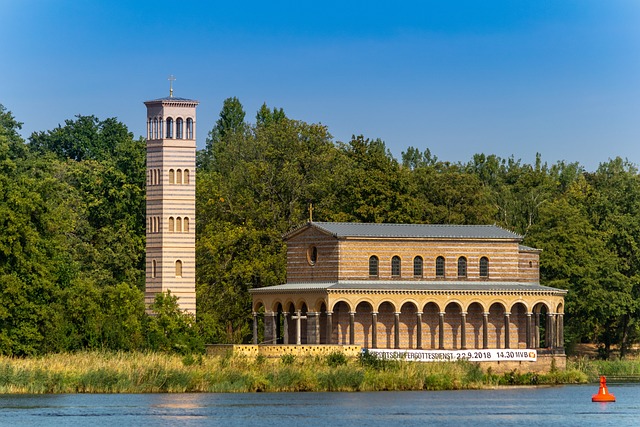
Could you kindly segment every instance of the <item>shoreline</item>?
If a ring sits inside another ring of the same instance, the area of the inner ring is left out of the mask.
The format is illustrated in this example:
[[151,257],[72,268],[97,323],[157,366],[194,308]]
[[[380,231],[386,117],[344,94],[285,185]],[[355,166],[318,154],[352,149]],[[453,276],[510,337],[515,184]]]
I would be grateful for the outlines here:
[[82,352],[45,355],[26,358],[0,357],[0,394],[122,393],[249,392],[283,392],[382,391],[491,389],[496,387],[549,386],[568,384],[587,384],[593,376],[573,366],[566,370],[558,370],[545,374],[511,372],[496,374],[473,363],[465,362],[428,362],[383,361],[378,359],[349,358],[341,353],[333,353],[323,357],[284,357],[272,359],[261,357],[188,355],[184,356],[160,353],[114,352]]

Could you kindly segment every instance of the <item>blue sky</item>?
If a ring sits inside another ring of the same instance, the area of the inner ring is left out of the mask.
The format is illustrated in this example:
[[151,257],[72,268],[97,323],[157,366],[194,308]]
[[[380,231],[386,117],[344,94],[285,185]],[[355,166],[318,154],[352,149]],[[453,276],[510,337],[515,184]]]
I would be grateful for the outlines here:
[[396,158],[408,147],[427,148],[442,160],[466,162],[480,152],[532,162],[539,151],[546,162],[578,161],[589,171],[616,155],[640,164],[640,0],[464,0],[403,2],[335,1],[135,1],[0,0],[0,102],[24,123],[23,135],[51,129],[78,114],[119,118],[137,137],[144,133],[145,113],[143,101],[168,96],[168,74],[176,75],[175,96],[198,99],[198,145],[201,149],[226,97],[238,96],[252,122],[261,103],[284,109],[290,118],[326,124],[336,140],[348,141],[353,133],[383,139]]

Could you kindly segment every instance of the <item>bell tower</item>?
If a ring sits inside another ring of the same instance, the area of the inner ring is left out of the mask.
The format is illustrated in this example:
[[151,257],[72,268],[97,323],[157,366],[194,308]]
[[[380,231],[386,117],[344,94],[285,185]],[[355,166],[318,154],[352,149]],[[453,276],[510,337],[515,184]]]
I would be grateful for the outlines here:
[[182,310],[195,314],[196,310],[195,277],[195,218],[196,106],[200,103],[196,100],[174,97],[172,83],[169,97],[144,102],[147,108],[147,138],[146,153],[147,169],[146,192],[146,273],[145,304],[147,309],[153,302],[157,293],[169,291],[178,298],[178,304]]

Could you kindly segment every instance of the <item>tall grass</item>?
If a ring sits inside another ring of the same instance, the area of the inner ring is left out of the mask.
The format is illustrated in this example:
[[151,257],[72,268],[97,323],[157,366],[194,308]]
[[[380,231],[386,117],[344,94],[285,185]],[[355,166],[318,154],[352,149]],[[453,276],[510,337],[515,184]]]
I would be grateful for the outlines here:
[[[136,353],[86,352],[69,354],[53,354],[40,357],[26,358],[0,357],[0,393],[133,393],[166,392],[347,391],[474,389],[513,384],[549,384],[586,382],[588,374],[574,366],[569,371],[556,371],[545,375],[510,373],[499,375],[485,372],[476,364],[461,362],[424,363],[395,361],[378,364],[367,363],[333,354],[326,357],[301,357],[282,359],[250,358],[239,356],[212,357],[202,356],[182,356],[157,353]],[[594,372],[601,368],[591,368]]]

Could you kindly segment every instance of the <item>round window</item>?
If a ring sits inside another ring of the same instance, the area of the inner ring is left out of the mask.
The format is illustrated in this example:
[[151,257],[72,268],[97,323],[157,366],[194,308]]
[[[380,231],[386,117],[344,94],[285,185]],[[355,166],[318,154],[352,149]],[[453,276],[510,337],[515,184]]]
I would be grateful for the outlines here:
[[307,252],[307,260],[310,265],[315,265],[317,261],[318,254],[317,247],[315,246],[310,246]]

